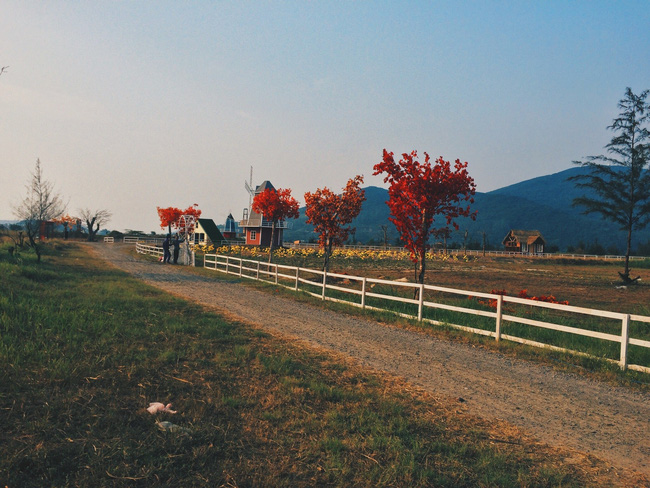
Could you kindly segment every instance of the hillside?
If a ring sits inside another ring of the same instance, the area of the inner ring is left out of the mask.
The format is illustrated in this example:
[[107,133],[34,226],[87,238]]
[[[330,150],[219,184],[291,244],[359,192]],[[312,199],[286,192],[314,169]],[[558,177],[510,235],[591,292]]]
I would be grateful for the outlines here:
[[[574,198],[582,194],[583,190],[577,189],[573,183],[566,180],[571,176],[585,172],[583,168],[576,167],[557,173],[528,180],[489,192],[476,194],[474,208],[478,213],[477,220],[459,219],[460,230],[452,234],[451,242],[462,243],[465,231],[468,230],[468,240],[479,246],[485,231],[488,244],[496,248],[500,248],[502,240],[510,229],[535,229],[541,231],[549,246],[556,246],[563,252],[570,246],[577,247],[581,242],[589,246],[597,244],[610,251],[624,252],[625,235],[615,224],[603,220],[598,214],[582,215],[582,208],[570,205]],[[390,243],[394,244],[398,236],[394,226],[388,221],[389,209],[385,203],[388,198],[387,189],[369,186],[366,190],[366,201],[359,216],[353,223],[356,228],[355,240],[362,243],[383,241],[382,225],[389,225],[388,238]],[[312,226],[305,223],[304,207],[298,219],[293,222],[293,228],[285,232],[285,240],[295,240],[308,241],[317,239]],[[650,227],[636,232],[633,237],[633,247],[650,242]]]

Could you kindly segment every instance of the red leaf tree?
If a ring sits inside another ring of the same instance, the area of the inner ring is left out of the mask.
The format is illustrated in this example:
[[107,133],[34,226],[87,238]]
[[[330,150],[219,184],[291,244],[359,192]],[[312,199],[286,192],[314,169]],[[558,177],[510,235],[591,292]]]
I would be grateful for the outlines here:
[[313,225],[315,230],[319,235],[319,246],[324,249],[325,257],[323,269],[328,272],[333,245],[342,245],[347,239],[350,232],[355,230],[348,226],[358,215],[365,197],[365,191],[359,187],[363,182],[363,176],[358,175],[348,181],[346,186],[341,194],[335,194],[326,187],[322,189],[318,189],[313,193],[305,192],[307,222]]
[[67,214],[65,214],[58,218],[53,220],[56,223],[63,225],[64,229],[64,239],[68,239],[68,232],[78,221],[78,219]]
[[[420,164],[416,151],[402,154],[402,160],[395,162],[393,153],[383,150],[383,161],[374,166],[374,175],[386,173],[384,181],[390,183],[388,205],[391,212],[390,221],[394,223],[416,267],[415,271],[417,283],[423,283],[426,269],[426,252],[430,248],[429,239],[433,233],[446,229],[451,225],[457,230],[458,226],[454,220],[459,217],[469,217],[476,220],[476,212],[471,213],[470,204],[474,203],[475,186],[474,181],[467,172],[467,164],[456,160],[453,167],[441,157],[431,164],[429,155],[425,153],[425,162]],[[436,217],[445,223],[434,227]],[[418,262],[420,269],[418,276]]]
[[278,189],[268,188],[255,196],[252,205],[252,210],[263,215],[266,220],[272,222],[271,239],[269,254],[269,262],[271,262],[276,239],[275,235],[278,223],[288,218],[297,218],[299,215],[299,206],[297,200],[291,196],[291,189]]
[[172,207],[163,208],[157,207],[158,214],[161,222],[160,227],[163,229],[168,228],[168,234],[171,234],[172,228],[179,229],[180,219],[182,215],[191,215],[198,219],[201,214],[201,210],[198,209],[198,204],[193,204],[193,205],[184,210],[178,208]]

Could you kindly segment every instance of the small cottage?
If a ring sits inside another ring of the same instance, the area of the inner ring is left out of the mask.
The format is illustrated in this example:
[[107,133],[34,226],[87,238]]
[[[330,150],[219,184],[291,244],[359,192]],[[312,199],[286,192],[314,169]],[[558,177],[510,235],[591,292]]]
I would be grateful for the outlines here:
[[532,254],[539,254],[544,253],[545,240],[540,232],[536,230],[510,230],[502,242],[507,252],[525,253]]
[[194,236],[194,244],[199,245],[203,245],[212,244],[219,247],[224,240],[224,237],[212,219],[207,219],[199,218],[197,221]]

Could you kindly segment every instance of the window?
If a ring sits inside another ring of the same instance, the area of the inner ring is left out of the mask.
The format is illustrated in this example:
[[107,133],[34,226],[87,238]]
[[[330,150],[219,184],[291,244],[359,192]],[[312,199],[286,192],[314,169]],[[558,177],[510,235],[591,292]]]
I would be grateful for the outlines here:
[[250,233],[250,240],[254,241],[255,239],[256,241],[256,236],[257,232],[255,230],[251,230]]

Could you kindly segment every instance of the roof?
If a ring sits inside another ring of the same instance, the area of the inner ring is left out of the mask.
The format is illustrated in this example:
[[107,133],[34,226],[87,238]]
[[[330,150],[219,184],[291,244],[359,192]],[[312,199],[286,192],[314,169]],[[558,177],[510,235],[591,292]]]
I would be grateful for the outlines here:
[[503,244],[505,245],[507,239],[511,236],[515,238],[518,243],[525,243],[529,246],[539,240],[541,240],[545,244],[545,240],[540,232],[536,230],[519,230],[511,229],[508,233],[503,240]]
[[232,214],[229,214],[226,220],[224,230],[225,232],[229,232],[233,233],[237,231],[237,227],[233,217]]
[[263,224],[263,218],[262,214],[252,211],[250,215],[249,215],[247,219],[242,219],[239,224],[240,227],[261,227]]
[[219,243],[224,240],[225,240],[223,236],[212,219],[205,219],[199,218],[198,222],[210,240],[214,243]]
[[264,181],[264,182],[256,187],[255,194],[261,193],[268,189],[270,189],[275,190],[275,189],[271,182],[267,180]]

